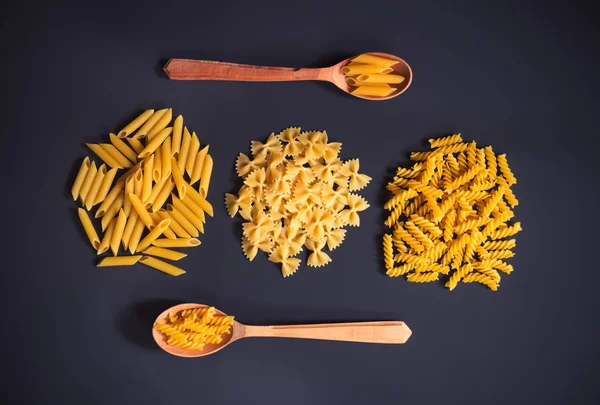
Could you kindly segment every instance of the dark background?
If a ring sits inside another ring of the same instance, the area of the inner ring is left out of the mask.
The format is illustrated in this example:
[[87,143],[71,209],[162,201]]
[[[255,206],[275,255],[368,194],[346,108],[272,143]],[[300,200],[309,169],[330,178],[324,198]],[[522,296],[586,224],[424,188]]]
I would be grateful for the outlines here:
[[[28,4],[4,8],[0,30],[3,56],[1,153],[2,199],[2,398],[5,403],[110,404],[238,403],[285,404],[534,404],[598,403],[600,271],[598,267],[598,39],[593,8],[579,2],[317,2],[201,2],[177,3],[146,1],[123,4],[43,6]],[[207,222],[202,244],[181,262],[189,273],[176,279],[140,265],[130,268],[94,268],[96,258],[77,221],[76,208],[68,193],[76,169],[88,151],[83,143],[103,141],[143,109],[171,106],[209,147],[216,163],[209,196],[217,214]],[[515,272],[502,278],[502,286],[496,294],[479,285],[461,285],[450,293],[440,284],[417,285],[383,275],[381,249],[384,186],[396,166],[407,163],[408,152],[424,149],[426,139],[455,132],[506,154],[518,178],[516,219],[523,223],[514,260]],[[361,228],[350,228],[345,243],[332,253],[333,263],[317,270],[303,265],[297,274],[285,280],[263,255],[249,263],[241,253],[236,222],[225,216],[223,193],[235,190],[234,161],[238,152],[248,152],[249,142],[289,126],[327,130],[331,140],[343,142],[342,158],[361,158],[361,169],[374,179],[362,193],[372,205],[361,217]],[[181,360],[157,349],[149,332],[155,315],[180,301],[212,304],[246,323],[265,324],[400,319],[415,332],[407,344],[394,346],[299,340],[254,339],[241,341],[211,357]],[[175,82],[167,80],[159,68],[167,57],[185,57],[293,67],[326,66],[364,51],[390,52],[408,60],[414,71],[414,83],[404,95],[388,102],[368,102],[345,95],[328,83]]]

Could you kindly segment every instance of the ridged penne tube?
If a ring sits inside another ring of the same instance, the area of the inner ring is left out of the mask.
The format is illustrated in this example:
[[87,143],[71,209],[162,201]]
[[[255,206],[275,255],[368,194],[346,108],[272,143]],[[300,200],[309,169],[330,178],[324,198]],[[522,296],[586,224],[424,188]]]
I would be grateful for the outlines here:
[[137,153],[121,139],[114,134],[112,132],[109,136],[111,142],[116,149],[129,160],[134,163],[138,162],[137,161]]
[[162,109],[154,112],[147,120],[135,134],[132,138],[138,139],[146,137],[150,131],[161,117],[167,112],[167,109]]
[[123,129],[118,132],[118,138],[124,138],[129,136],[144,124],[154,113],[154,109],[149,109],[142,113],[132,121],[126,125]]
[[204,162],[202,173],[200,180],[200,194],[206,199],[208,191],[212,174],[213,164],[213,160],[211,155],[207,155]]
[[134,182],[134,189],[133,193],[139,197],[141,199],[143,188],[143,171],[140,167],[134,172],[133,176]]
[[152,204],[152,212],[157,212],[165,203],[172,191],[174,187],[174,181],[172,177],[168,177],[160,192],[155,199]]
[[123,166],[119,164],[119,162],[112,157],[100,144],[91,144],[89,143],[85,145],[90,149],[105,163],[112,168],[123,168]]
[[175,220],[178,223],[192,236],[197,237],[199,233],[196,227],[178,210],[171,204],[167,204],[167,211]]
[[116,224],[117,219],[116,218],[112,220],[111,220],[104,234],[101,242],[97,250],[97,255],[100,255],[106,252],[110,247],[110,243],[115,224]]
[[79,196],[83,204],[85,204],[86,199],[92,184],[96,176],[97,172],[97,168],[95,162],[92,163],[86,174],[86,176],[83,182],[79,192]]
[[91,209],[96,198],[101,185],[104,178],[107,172],[105,164],[102,164],[98,170],[95,176],[85,199],[85,206],[88,211]]
[[86,211],[82,208],[78,208],[78,214],[80,221],[89,240],[94,249],[97,251],[100,245],[100,240],[96,231]]
[[190,146],[191,140],[191,135],[186,127],[184,127],[182,140],[179,152],[178,153],[178,166],[182,174],[185,174],[187,162],[188,154]]
[[155,225],[150,215],[144,207],[139,197],[132,193],[131,192],[128,196],[131,201],[133,207],[137,212],[142,222],[149,230]]
[[375,65],[369,64],[351,64],[341,68],[341,72],[349,76],[364,74],[371,73],[389,73],[393,70],[390,68],[386,68]]
[[172,144],[170,136],[163,143],[161,147],[161,160],[162,166],[161,175],[161,179],[164,179],[170,176],[172,171],[171,164],[171,146]]
[[178,247],[182,248],[187,247],[193,247],[198,246],[202,243],[198,239],[194,238],[179,238],[174,240],[170,239],[157,239],[152,243],[154,246],[168,248],[174,248]]
[[89,157],[85,157],[83,161],[78,172],[71,189],[72,197],[75,202],[79,196],[82,185],[91,166],[90,159]]
[[153,178],[154,182],[160,182],[160,181],[162,177],[162,157],[161,150],[160,146],[154,154],[153,153],[154,158],[153,171]]
[[147,159],[145,160],[143,168],[143,181],[142,194],[140,198],[144,203],[150,196],[152,189],[153,170],[154,162],[154,155],[152,155]]
[[402,83],[405,79],[405,77],[400,75],[390,74],[386,74],[371,73],[365,74],[360,75],[356,78],[359,82],[363,83],[374,84],[398,84]]
[[130,266],[136,264],[142,257],[142,255],[134,255],[130,256],[125,256],[107,257],[102,259],[97,265],[97,267],[107,267],[126,266]]
[[176,251],[155,246],[151,246],[143,251],[144,254],[150,255],[163,258],[174,261],[177,261],[187,256],[186,254]]
[[156,123],[149,131],[147,137],[147,141],[149,142],[162,131],[167,127],[170,122],[172,118],[172,110],[170,107],[160,118]]
[[179,211],[184,215],[186,219],[190,221],[197,230],[204,234],[204,228],[202,220],[196,215],[178,198],[173,194],[171,196],[173,201],[173,205],[175,209]]
[[92,204],[92,206],[103,202],[107,196],[109,192],[115,177],[118,170],[117,168],[113,168],[108,171],[104,177],[101,184],[95,199]]
[[171,219],[170,228],[178,237],[183,238],[190,238],[191,236],[179,223],[175,221],[175,220],[166,210],[162,209],[157,212],[157,214],[163,219]]
[[136,153],[136,157],[137,157],[137,153],[138,155],[144,148],[144,144],[143,146],[142,142],[135,138],[126,138],[128,142],[133,149]]
[[189,208],[204,224],[206,221],[204,211],[191,199],[189,198],[185,198],[187,199],[180,199],[187,208]]
[[139,262],[145,265],[153,268],[173,276],[178,276],[186,272],[182,269],[177,267],[170,264],[154,258],[147,256],[143,256]]
[[133,163],[126,158],[114,145],[110,144],[100,144],[101,147],[116,161],[124,168],[129,168],[133,166]]
[[145,227],[145,225],[142,220],[138,218],[138,221],[137,221],[130,238],[128,242],[128,248],[130,253],[133,254],[135,253]]
[[153,138],[146,146],[138,156],[141,160],[146,158],[156,151],[161,145],[169,136],[172,132],[172,127],[167,127],[154,136]]
[[119,212],[111,238],[110,246],[114,256],[117,256],[121,242],[123,233],[127,222],[127,217],[124,213],[122,209]]
[[158,182],[153,185],[152,191],[150,195],[147,200],[143,202],[143,204],[146,209],[150,208],[169,179],[168,178],[166,179]]
[[122,245],[125,250],[127,250],[129,246],[129,242],[132,234],[139,219],[138,211],[132,210],[130,215],[127,219],[127,223],[124,229],[122,237]]
[[398,60],[390,59],[373,55],[367,54],[362,54],[352,59],[353,62],[360,63],[370,64],[379,66],[384,68],[388,68],[398,63]]
[[191,198],[200,208],[210,216],[213,217],[213,213],[214,214],[212,205],[203,197],[200,195],[201,194],[188,184],[187,191],[187,198]]
[[104,216],[106,212],[112,205],[116,199],[117,199],[120,195],[122,199],[122,193],[124,186],[124,182],[117,182],[113,187],[108,194],[104,199],[99,207],[96,212],[95,218],[99,218]]
[[178,154],[181,146],[183,130],[183,118],[180,114],[175,120],[173,126],[172,140],[171,147],[171,158],[177,154]]
[[179,198],[184,199],[186,195],[187,185],[185,181],[177,163],[176,159],[173,157],[171,160],[172,175],[178,192]]
[[163,234],[165,230],[169,228],[170,220],[166,219],[155,226],[144,239],[141,240],[136,249],[136,251],[142,251],[149,247],[156,239]]
[[[134,176],[130,176],[125,182],[125,186],[124,191],[125,195],[127,195],[131,193],[134,193]],[[126,216],[129,216],[131,212],[132,206],[131,202],[128,198],[124,198],[123,206],[123,210]]]
[[194,185],[193,184],[199,180],[200,180],[206,157],[207,156],[209,147],[207,146],[198,152],[195,158],[194,168],[192,173],[190,176],[190,184]]
[[200,143],[197,136],[194,131],[191,136],[190,145],[189,144],[188,155],[186,161],[185,172],[191,177],[193,172],[197,154],[198,154],[200,147]]
[[[169,218],[161,218],[161,216],[156,213],[150,213],[152,219],[155,224],[161,223],[160,222],[164,219],[168,219],[172,222],[175,221]],[[176,239],[177,235],[171,230],[169,225],[169,227],[163,232],[164,236],[170,239]]]
[[351,93],[355,95],[369,96],[378,97],[385,97],[393,93],[397,89],[387,86],[361,86],[352,90]]

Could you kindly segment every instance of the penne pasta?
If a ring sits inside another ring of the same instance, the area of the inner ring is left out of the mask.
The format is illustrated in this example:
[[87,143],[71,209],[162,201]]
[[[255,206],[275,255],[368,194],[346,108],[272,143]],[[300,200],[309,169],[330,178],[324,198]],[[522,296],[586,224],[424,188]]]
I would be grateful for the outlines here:
[[179,198],[184,199],[186,195],[187,184],[185,181],[177,163],[176,159],[173,157],[171,161],[172,173],[174,181],[178,192]]
[[170,264],[154,258],[147,256],[143,256],[139,261],[140,263],[158,270],[173,276],[178,276],[186,272],[182,269],[177,267]]
[[137,168],[139,169],[134,173],[134,194],[141,198],[142,194],[143,186],[143,171],[141,168]]
[[174,261],[177,261],[187,256],[186,254],[176,251],[155,246],[151,246],[143,251],[144,254],[146,254]]
[[125,168],[129,168],[133,166],[133,163],[126,158],[114,145],[110,144],[99,144],[114,160],[118,162],[121,167]]
[[173,205],[175,209],[182,213],[188,221],[192,223],[195,228],[202,233],[204,233],[204,228],[202,220],[196,215],[178,198],[173,194],[171,196],[173,201]]
[[396,60],[386,58],[372,55],[368,54],[362,54],[352,59],[353,62],[375,65],[379,66],[383,68],[389,68],[399,62]]
[[87,146],[105,163],[112,168],[123,168],[123,166],[119,164],[119,162],[114,159],[100,144],[89,144],[88,142]]
[[172,169],[171,166],[171,156],[172,158],[171,150],[172,142],[169,136],[163,143],[160,150],[161,154],[162,169],[161,172],[161,179],[165,179],[171,176]]
[[154,162],[154,155],[152,155],[147,159],[146,159],[144,163],[143,174],[142,195],[140,196],[141,201],[145,201],[150,197],[152,189],[153,170]]
[[171,221],[170,225],[170,229],[175,233],[177,237],[184,238],[189,238],[192,236],[176,221],[166,210],[162,209],[157,212],[157,214],[163,219],[170,219]]
[[172,108],[169,108],[160,118],[156,123],[149,131],[147,137],[147,141],[150,142],[155,136],[166,128],[170,122],[172,118]]
[[167,219],[163,220],[152,229],[147,236],[143,239],[141,241],[136,248],[136,251],[142,251],[149,247],[156,239],[163,234],[165,230],[169,228],[170,220]]
[[100,255],[106,252],[110,247],[110,243],[115,224],[116,224],[116,219],[112,219],[114,220],[111,220],[105,232],[101,242],[97,250],[97,255]]
[[187,157],[186,162],[185,172],[191,177],[193,172],[196,159],[200,146],[199,140],[195,132],[191,134],[191,139]]
[[155,152],[172,132],[172,127],[167,127],[161,131],[149,142],[147,144],[143,151],[138,155],[138,158],[142,159],[146,158]]
[[144,222],[139,218],[138,217],[138,221],[137,221],[130,238],[128,242],[129,247],[129,251],[132,255],[133,254],[135,253],[140,240],[144,230],[145,226]]
[[135,194],[131,193],[128,196],[131,201],[133,207],[137,212],[141,220],[150,231],[154,225],[155,225],[146,209],[144,207],[140,199]]
[[[150,213],[150,215],[154,223],[156,224],[160,223],[163,219],[168,219],[171,221],[173,221],[168,218],[161,218],[161,216],[156,213]],[[170,227],[164,231],[164,236],[170,239],[176,239],[177,235],[172,231]]]
[[349,85],[353,87],[357,87],[365,85],[372,86],[384,86],[387,84],[381,83],[383,84],[371,83],[367,83],[359,81],[357,78],[349,77],[348,78],[347,76],[346,81]]
[[107,209],[106,213],[102,216],[101,225],[102,230],[104,231],[112,219],[117,215],[119,211],[122,207],[124,201],[123,194],[119,194],[111,206]]
[[167,204],[167,211],[170,215],[179,224],[192,236],[195,237],[199,236],[199,233],[196,227],[184,216],[182,212],[178,210],[171,204]]
[[350,76],[371,73],[389,73],[393,71],[391,68],[384,68],[379,66],[366,64],[351,64],[341,68],[341,72],[345,74]]
[[151,207],[152,212],[155,212],[162,208],[172,191],[174,187],[174,182],[172,177],[169,177],[166,181],[160,192],[156,198],[152,203],[152,209]]
[[124,249],[127,250],[129,246],[129,242],[132,234],[139,219],[138,211],[132,210],[130,215],[127,220],[127,223],[123,232],[122,239],[122,244]]
[[93,204],[94,205],[101,203],[106,199],[118,170],[117,168],[113,168],[108,171],[104,177],[99,189],[97,195]]
[[187,163],[188,154],[190,146],[191,140],[191,135],[186,127],[184,127],[184,131],[181,146],[179,151],[178,160],[178,165],[181,173],[185,175],[185,171]]
[[202,243],[198,239],[194,238],[179,238],[174,240],[168,239],[157,239],[152,243],[154,246],[161,247],[169,248],[180,247],[182,248],[187,247],[193,247],[198,246]]
[[163,181],[154,184],[150,197],[143,203],[146,209],[150,208],[167,182],[170,179],[166,179]]
[[85,157],[81,165],[71,189],[72,197],[75,202],[79,196],[82,185],[86,177],[88,171],[91,165],[90,162],[90,157]]
[[94,249],[98,249],[100,245],[100,240],[96,231],[86,211],[82,208],[78,208],[78,214],[80,221],[89,240]]
[[161,148],[159,147],[156,152],[156,153],[153,154],[154,158],[153,168],[152,175],[153,180],[157,183],[161,181],[162,175],[162,159]]
[[398,84],[402,83],[405,79],[405,77],[400,75],[392,74],[363,74],[359,76],[358,75],[357,79],[360,83],[375,84]]
[[105,164],[102,164],[98,170],[95,176],[91,185],[88,193],[85,199],[85,206],[88,211],[91,209],[96,198],[101,184],[107,172]]
[[153,114],[142,126],[133,137],[137,139],[143,138],[147,136],[149,132],[163,115],[167,112],[167,109],[162,109],[153,113]]
[[207,197],[208,190],[210,183],[212,173],[213,165],[213,160],[211,155],[207,155],[203,166],[202,173],[200,180],[200,193],[203,198]]
[[[130,176],[125,182],[125,186],[124,191],[125,195],[127,195],[134,192],[134,176]],[[124,198],[123,206],[123,210],[125,214],[125,215],[129,217],[131,212],[132,207],[131,202],[128,198]]]
[[200,207],[190,198],[185,198],[187,199],[180,199],[186,207],[187,207],[204,223],[206,222],[204,210]]
[[79,196],[83,204],[85,204],[86,199],[92,184],[97,174],[97,170],[95,162],[92,163],[87,173],[80,190]]
[[124,138],[129,136],[146,122],[154,113],[154,109],[150,109],[145,111],[128,124],[120,131],[118,133],[118,138]]
[[138,162],[137,161],[137,153],[121,139],[114,134],[112,132],[109,136],[111,142],[116,149],[129,160],[134,163]]
[[200,195],[201,194],[188,184],[187,191],[187,196],[191,198],[200,208],[210,216],[213,217],[213,207],[205,198]]
[[352,94],[357,95],[367,96],[380,97],[385,97],[393,93],[397,89],[387,86],[361,86],[351,91]]
[[104,216],[106,211],[110,208],[119,195],[123,196],[121,192],[124,188],[124,182],[117,182],[108,194],[103,200],[100,206],[96,212],[95,218],[99,218]]
[[144,148],[144,146],[142,143],[142,142],[135,138],[126,138],[128,142],[133,149],[136,153],[136,155],[140,153]]
[[200,180],[206,157],[207,156],[209,147],[207,146],[201,150],[197,153],[195,160],[193,172],[190,176],[190,184],[194,185],[193,184],[199,180]]
[[107,257],[102,259],[97,265],[97,267],[105,267],[126,266],[130,266],[135,264],[143,257],[140,255],[134,255],[130,256],[125,256]]
[[171,153],[171,157],[175,156],[179,152],[181,144],[182,139],[183,127],[183,118],[180,114],[175,120],[173,126],[172,140]]
[[127,217],[124,213],[122,209],[120,209],[111,238],[110,245],[112,251],[114,256],[117,256],[121,242],[123,233],[127,222]]

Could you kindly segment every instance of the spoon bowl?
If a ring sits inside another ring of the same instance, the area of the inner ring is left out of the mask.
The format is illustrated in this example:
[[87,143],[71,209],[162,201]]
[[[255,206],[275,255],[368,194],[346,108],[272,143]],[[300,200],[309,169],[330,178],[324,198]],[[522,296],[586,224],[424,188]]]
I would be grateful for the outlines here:
[[356,56],[344,60],[333,66],[321,68],[297,68],[260,66],[201,60],[177,59],[170,59],[163,69],[169,78],[173,80],[216,80],[239,81],[267,82],[280,81],[305,81],[310,80],[327,81],[332,83],[341,90],[356,97],[372,101],[378,101],[387,100],[399,96],[412,84],[412,71],[407,62],[397,56],[385,53],[373,52],[368,52],[364,54],[382,57],[398,61],[392,68],[394,73],[404,76],[405,80],[397,85],[390,85],[397,89],[388,96],[381,97],[357,95],[350,92],[354,89],[346,81],[345,76],[340,69],[350,63]]
[[[404,322],[398,321],[390,321],[300,325],[255,326],[247,325],[234,321],[230,334],[221,335],[223,339],[220,344],[206,344],[202,350],[190,350],[172,346],[167,343],[167,339],[164,334],[153,327],[152,331],[153,337],[159,347],[168,353],[176,356],[189,358],[200,357],[215,353],[237,340],[250,337],[272,337],[299,338],[359,342],[395,344],[401,344],[407,341],[412,332]],[[187,303],[174,306],[162,312],[156,319],[155,323],[168,323],[169,313],[176,313],[188,309],[207,308],[205,304]],[[227,316],[224,312],[216,309],[214,314],[218,315]]]

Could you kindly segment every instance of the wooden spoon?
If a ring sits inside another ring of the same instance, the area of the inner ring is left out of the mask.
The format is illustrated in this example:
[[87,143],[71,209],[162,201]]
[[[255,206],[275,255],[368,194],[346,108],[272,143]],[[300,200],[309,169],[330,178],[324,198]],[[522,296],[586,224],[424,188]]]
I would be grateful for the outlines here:
[[[202,350],[188,350],[168,345],[166,337],[163,333],[153,328],[152,334],[159,347],[170,354],[182,357],[200,357],[215,353],[237,340],[250,337],[277,337],[314,339],[359,342],[395,344],[406,343],[412,332],[404,322],[398,321],[365,322],[349,323],[271,326],[259,326],[245,325],[235,321],[234,322],[231,334],[222,335],[224,340],[219,344],[206,344]],[[170,312],[178,313],[183,310],[207,307],[207,305],[190,303],[173,306],[161,313],[156,319],[156,323],[166,323]],[[217,309],[214,314],[226,316],[226,314]]]
[[289,81],[312,80],[329,81],[345,92],[360,98],[375,101],[386,100],[397,96],[404,92],[410,85],[412,81],[412,71],[409,65],[402,59],[396,56],[385,53],[370,52],[366,54],[392,59],[399,61],[392,68],[396,74],[403,75],[405,79],[392,94],[384,97],[364,96],[350,93],[353,88],[345,81],[345,75],[341,72],[341,68],[350,63],[354,57],[346,59],[331,67],[319,68],[294,68],[259,66],[200,60],[178,59],[170,59],[163,68],[169,78],[173,80],[217,80],[265,82],[276,81]]

